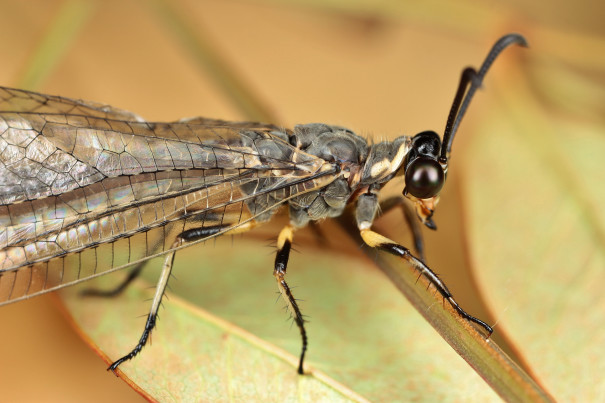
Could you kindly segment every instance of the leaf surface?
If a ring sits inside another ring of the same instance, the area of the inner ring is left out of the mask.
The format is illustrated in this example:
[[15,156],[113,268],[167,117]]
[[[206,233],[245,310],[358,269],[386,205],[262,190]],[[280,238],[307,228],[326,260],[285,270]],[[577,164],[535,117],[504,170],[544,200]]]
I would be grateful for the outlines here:
[[[601,117],[589,119],[602,105],[602,92],[598,86],[583,85],[586,107],[580,112],[564,105],[557,96],[564,92],[573,78],[572,71],[558,71],[557,79],[549,82],[548,87],[532,88],[526,75],[529,70],[508,70],[511,85],[496,87],[498,101],[490,108],[476,132],[467,149],[464,173],[467,200],[464,204],[471,258],[486,298],[499,323],[495,331],[506,331],[514,341],[519,352],[554,396],[562,401],[602,401],[605,397],[605,384],[601,375],[605,370],[605,333],[602,328],[605,318],[605,296],[601,290],[605,274],[605,173],[605,139]],[[545,57],[546,51],[538,46],[534,61]],[[556,73],[551,59],[546,65],[550,75]],[[534,73],[540,73],[540,68],[534,67]],[[600,98],[599,102],[587,103]]]
[[[157,400],[178,400],[196,397],[236,396],[258,401],[305,401],[321,399],[388,401],[434,399],[455,401],[471,394],[485,401],[498,400],[493,392],[464,361],[451,350],[378,270],[374,269],[363,259],[352,259],[328,253],[293,254],[288,277],[308,317],[309,346],[307,376],[301,377],[295,373],[300,346],[299,330],[288,321],[271,274],[271,249],[243,239],[233,243],[226,238],[202,247],[185,249],[179,256],[170,285],[172,292],[161,312],[157,330],[153,332],[153,346],[146,347],[138,357],[120,367],[135,384]],[[133,319],[146,311],[144,300],[152,295],[150,290],[141,290],[140,285],[134,290],[129,290],[126,296],[106,301],[83,301],[73,292],[67,301],[70,311],[96,345],[114,359],[128,352],[135,344],[143,328],[144,318]],[[215,318],[188,303],[209,310],[223,320]],[[156,278],[152,269],[146,272],[146,277]],[[190,301],[184,305],[175,295]],[[290,352],[285,362],[282,350]],[[168,388],[172,397],[165,395]]]

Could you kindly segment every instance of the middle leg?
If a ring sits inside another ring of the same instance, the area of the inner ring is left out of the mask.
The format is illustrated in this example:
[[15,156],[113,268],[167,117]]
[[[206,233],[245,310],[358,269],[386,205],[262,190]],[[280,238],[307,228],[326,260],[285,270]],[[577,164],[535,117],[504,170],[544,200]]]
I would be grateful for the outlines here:
[[278,237],[277,245],[278,249],[275,260],[274,270],[273,274],[277,282],[279,291],[292,317],[300,331],[302,342],[302,349],[299,361],[298,374],[304,374],[303,364],[308,344],[308,340],[306,330],[304,326],[304,319],[300,309],[285,279],[291,246],[293,237],[294,227],[291,225],[287,225],[281,231]]

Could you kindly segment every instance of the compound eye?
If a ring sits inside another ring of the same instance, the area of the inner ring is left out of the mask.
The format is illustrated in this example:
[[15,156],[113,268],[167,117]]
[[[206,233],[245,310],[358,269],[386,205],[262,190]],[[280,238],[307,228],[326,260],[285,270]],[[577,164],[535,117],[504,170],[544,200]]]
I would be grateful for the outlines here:
[[415,197],[421,199],[426,199],[436,196],[440,191],[444,184],[444,173],[440,164],[435,159],[424,157],[419,157],[411,162],[407,168],[405,174],[406,191]]

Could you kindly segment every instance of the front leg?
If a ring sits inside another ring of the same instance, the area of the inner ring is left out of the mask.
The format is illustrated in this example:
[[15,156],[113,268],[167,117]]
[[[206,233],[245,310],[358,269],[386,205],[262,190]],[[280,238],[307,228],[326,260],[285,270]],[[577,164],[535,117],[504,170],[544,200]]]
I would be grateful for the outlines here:
[[408,203],[406,203],[403,196],[393,196],[384,200],[379,203],[379,210],[382,215],[395,208],[401,207],[406,221],[409,227],[413,237],[414,249],[421,261],[426,262],[426,259],[424,251],[424,243],[420,226],[415,213]]
[[302,342],[302,349],[299,361],[298,374],[304,374],[303,368],[303,364],[308,343],[307,335],[304,325],[304,319],[299,307],[285,279],[289,257],[293,236],[294,227],[290,225],[286,225],[281,231],[278,237],[277,245],[278,249],[275,260],[274,270],[273,274],[277,282],[280,294],[284,300],[289,311],[300,331]]
[[375,232],[370,229],[379,206],[378,200],[376,194],[371,193],[361,195],[358,199],[356,214],[357,224],[363,241],[370,247],[379,249],[404,259],[433,285],[438,291],[451,305],[458,313],[462,317],[477,324],[486,330],[489,336],[494,331],[491,327],[481,320],[472,316],[463,310],[454,299],[453,296],[444,283],[423,261],[417,258],[405,247]]

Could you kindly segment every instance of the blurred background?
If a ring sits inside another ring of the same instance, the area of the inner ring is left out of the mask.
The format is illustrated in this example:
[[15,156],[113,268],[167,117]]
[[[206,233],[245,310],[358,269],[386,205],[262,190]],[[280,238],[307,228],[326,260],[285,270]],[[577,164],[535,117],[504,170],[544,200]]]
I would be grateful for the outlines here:
[[[0,1],[0,14],[4,16],[0,29],[0,85],[106,103],[138,113],[150,121],[167,121],[194,116],[239,120],[268,121],[290,127],[299,123],[320,122],[341,125],[376,140],[428,130],[442,131],[462,67],[479,64],[494,41],[505,33],[520,32],[530,41],[530,50],[508,50],[494,66],[464,122],[455,145],[453,170],[435,218],[440,231],[426,235],[429,264],[443,277],[463,307],[476,316],[503,324],[494,335],[522,364],[528,366],[558,398],[572,395],[571,390],[558,382],[565,375],[533,360],[544,351],[522,348],[539,336],[539,328],[524,339],[513,323],[507,328],[507,314],[518,315],[526,308],[510,301],[511,295],[534,294],[523,281],[499,296],[493,291],[514,276],[527,274],[527,260],[520,259],[499,278],[489,276],[502,270],[485,268],[474,239],[501,246],[509,238],[523,238],[524,226],[519,226],[516,233],[494,232],[488,238],[480,233],[485,223],[472,216],[481,205],[505,221],[509,211],[497,201],[474,200],[474,190],[494,181],[491,170],[477,162],[465,162],[489,147],[472,139],[489,139],[494,132],[506,136],[493,109],[501,109],[523,122],[529,110],[540,116],[534,123],[509,127],[542,133],[547,140],[537,140],[528,147],[537,147],[551,140],[564,145],[547,161],[557,166],[555,155],[565,156],[565,143],[585,129],[596,135],[586,159],[600,158],[605,99],[605,26],[602,22],[605,6],[600,2],[446,1],[403,2],[395,1],[187,1],[34,1]],[[103,371],[104,364],[77,335],[49,295],[0,309],[4,343],[0,343],[0,387],[5,401],[132,401],[140,397],[125,384]],[[597,255],[600,264],[605,244],[603,216],[598,207],[603,191],[581,187],[567,190],[581,193],[578,211],[585,235],[596,243],[565,267],[592,262]],[[257,280],[271,285],[272,249],[264,247],[280,226],[274,226],[249,235],[260,241],[259,253],[266,258],[265,277]],[[379,227],[409,244],[405,229],[388,224],[401,219],[394,214]],[[292,257],[299,261],[316,246],[309,232],[298,238],[301,253]],[[328,228],[335,251],[358,247]],[[557,119],[564,119],[567,131],[549,138],[544,122],[557,126]],[[501,171],[517,165],[519,153],[496,163]],[[516,253],[510,249],[489,254],[496,262],[504,261]],[[601,313],[603,297],[594,296],[585,306]],[[299,280],[305,299],[317,298],[310,286]],[[305,263],[291,263],[291,272],[304,270]],[[204,255],[203,249],[189,252],[192,260]],[[385,191],[394,195],[402,191],[400,184]],[[587,394],[594,397],[603,392],[603,385]],[[591,181],[595,188],[603,188],[600,178]],[[273,293],[254,297],[273,301]],[[592,277],[596,283],[603,272],[597,270]],[[604,165],[594,162],[590,174]],[[542,244],[541,255],[553,252]],[[602,340],[592,332],[591,343]],[[410,396],[423,396],[420,387]],[[315,327],[323,326],[320,319],[312,321]],[[283,322],[283,317],[262,319]],[[536,282],[547,273],[538,271]],[[536,250],[526,242],[524,250]]]

